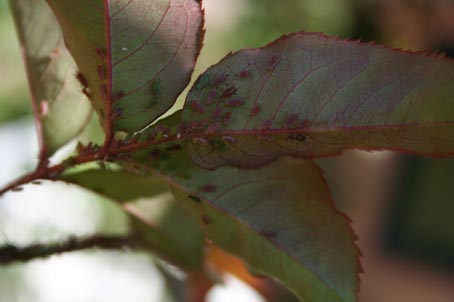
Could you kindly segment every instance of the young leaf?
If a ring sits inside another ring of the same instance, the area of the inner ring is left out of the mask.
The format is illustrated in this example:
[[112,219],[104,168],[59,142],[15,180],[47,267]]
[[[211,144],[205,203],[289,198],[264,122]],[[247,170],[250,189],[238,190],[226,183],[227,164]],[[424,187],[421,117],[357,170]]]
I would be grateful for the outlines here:
[[332,203],[320,170],[312,162],[286,158],[257,170],[247,170],[241,171],[236,168],[225,167],[212,171],[202,169],[193,164],[182,151],[171,151],[165,156],[144,160],[142,164],[153,172],[159,173],[171,183],[176,199],[196,217],[208,237],[225,249],[243,259],[255,270],[278,279],[300,296],[308,301],[323,302],[355,301],[358,268],[357,251],[353,243],[354,237],[345,218],[337,212]]
[[203,14],[199,0],[162,0],[158,1],[140,0],[69,1],[65,0],[47,0],[59,20],[68,47],[76,61],[90,89],[91,99],[105,129],[108,139],[112,137],[114,131],[121,130],[132,132],[142,129],[172,106],[178,95],[188,83],[198,54],[202,44],[203,28]]
[[76,79],[77,68],[75,63],[65,46],[57,20],[44,0],[15,0],[9,2],[13,13],[27,71],[32,103],[40,142],[41,156],[48,157],[78,134],[86,124],[91,113],[91,105],[81,92],[82,88]]
[[[160,256],[183,269],[188,270],[201,270],[202,262],[204,239],[197,224],[191,216],[177,204],[169,193],[167,183],[152,175],[147,176],[130,173],[124,171],[88,170],[61,176],[59,179],[66,182],[75,184],[109,198],[122,205],[131,218],[131,223],[136,232],[140,233],[141,243]],[[182,228],[186,236],[180,236]],[[141,198],[136,202],[131,201]]]
[[283,155],[310,157],[333,155],[347,148],[355,148],[367,150],[392,149],[435,157],[445,157],[454,155],[454,118],[452,114],[454,94],[454,61],[443,57],[422,52],[400,51],[370,44],[348,41],[313,33],[298,33],[283,37],[261,49],[245,49],[227,57],[204,73],[197,81],[187,97],[183,115],[185,130],[184,136],[204,138],[208,143],[190,143],[191,158],[204,167],[211,168],[227,164],[233,164],[245,167],[256,167]]

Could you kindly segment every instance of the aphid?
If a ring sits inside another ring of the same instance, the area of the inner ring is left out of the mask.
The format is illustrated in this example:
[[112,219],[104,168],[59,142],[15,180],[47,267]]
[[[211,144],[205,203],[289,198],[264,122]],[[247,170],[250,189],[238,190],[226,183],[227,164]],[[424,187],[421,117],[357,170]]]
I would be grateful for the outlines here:
[[197,144],[202,145],[208,145],[209,143],[210,142],[206,139],[201,137],[195,137],[197,138],[193,138],[192,141]]
[[121,99],[126,95],[125,91],[121,90],[113,94],[112,98],[112,102],[115,102]]
[[204,213],[201,217],[201,221],[204,222],[202,223],[206,225],[211,223],[212,222],[210,218],[205,214]]
[[206,130],[206,132],[207,134],[214,133],[220,130],[221,128],[221,124],[218,122],[211,124]]
[[260,127],[260,129],[270,129],[272,125],[272,121],[271,120],[268,120],[264,121]]
[[189,198],[198,203],[202,202],[200,201],[202,200],[198,197],[194,195],[188,195],[188,199]]
[[201,103],[199,101],[195,100],[193,101],[192,101],[190,106],[191,106],[192,111],[199,112],[197,113],[203,114],[205,113],[205,109]]
[[97,71],[99,78],[103,81],[104,81],[106,77],[106,73],[104,67],[100,65],[97,66]]
[[106,58],[106,54],[105,51],[99,48],[96,48],[96,52],[99,57],[99,58],[104,59]]
[[231,136],[224,136],[222,137],[225,142],[232,143],[236,143],[237,141],[237,139]]
[[159,80],[153,80],[151,83],[151,90],[154,97],[157,98],[161,97],[162,93],[161,85]]
[[298,115],[294,114],[292,114],[285,120],[285,124],[284,124],[286,128],[299,127],[300,123],[300,119]]
[[267,66],[268,70],[274,70],[277,65],[279,62],[279,57],[276,55],[272,55],[274,56],[271,56],[267,63]]
[[278,235],[275,232],[271,231],[266,231],[262,232],[262,235],[267,238],[274,238]]
[[260,106],[258,105],[254,105],[251,109],[249,115],[250,116],[252,117],[258,115],[258,114],[260,111]]
[[231,100],[229,100],[226,104],[226,106],[231,107],[236,107],[240,106],[244,104],[244,102],[241,98],[237,97],[238,98],[235,98]]
[[289,135],[287,138],[291,140],[299,141],[300,142],[304,142],[306,140],[306,136],[302,134],[291,134],[293,135]]
[[232,113],[230,112],[228,112],[224,114],[222,118],[223,119],[223,123],[224,125],[228,124],[231,120],[232,116]]
[[250,70],[246,69],[243,70],[237,75],[241,78],[246,78],[250,76],[251,74]]
[[85,77],[80,73],[79,72],[76,76],[77,80],[78,80],[82,87],[88,87],[88,83]]
[[195,84],[196,89],[200,89],[198,90],[205,88],[210,85],[210,77],[206,74],[202,74],[198,79]]
[[210,184],[207,184],[203,186],[200,189],[200,191],[207,193],[211,193],[216,192],[216,188],[215,186]]
[[16,192],[22,191],[24,189],[21,187],[15,187],[11,189],[11,191]]
[[207,105],[211,105],[214,101],[217,96],[217,92],[215,90],[211,90],[207,96],[205,100],[205,102]]
[[222,95],[221,96],[222,98],[226,98],[230,97],[235,94],[237,90],[238,89],[233,86],[231,86],[229,87],[223,91]]
[[224,74],[222,74],[220,75],[213,80],[211,84],[213,85],[211,86],[218,86],[226,81],[228,77],[228,75]]
[[83,93],[88,97],[86,98],[91,98],[91,94],[89,89],[88,86],[88,82],[84,76],[80,73],[79,72],[76,76],[77,80],[78,80],[82,87],[82,93]]
[[114,108],[111,113],[111,117],[112,119],[116,119],[120,118],[123,114],[123,109],[119,107],[118,108]]
[[40,181],[32,181],[31,184],[37,185],[41,185],[43,183]]

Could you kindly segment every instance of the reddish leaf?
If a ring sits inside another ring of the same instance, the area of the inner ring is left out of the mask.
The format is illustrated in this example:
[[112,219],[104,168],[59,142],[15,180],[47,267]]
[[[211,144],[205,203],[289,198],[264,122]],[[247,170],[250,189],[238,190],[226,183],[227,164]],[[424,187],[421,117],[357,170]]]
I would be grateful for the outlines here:
[[256,271],[274,277],[307,301],[321,302],[354,301],[359,267],[357,259],[357,251],[353,244],[354,237],[345,218],[337,212],[332,203],[320,170],[313,162],[286,158],[256,170],[246,170],[242,171],[232,167],[222,167],[210,172],[194,165],[182,151],[167,151],[158,157],[149,157],[143,149],[135,159],[134,164],[141,163],[143,169],[149,168],[152,174],[159,175],[172,184],[177,201],[191,212],[200,224],[208,237],[223,248],[243,259]]
[[121,130],[132,132],[139,130],[154,120],[172,106],[178,95],[188,83],[198,54],[202,44],[203,13],[200,7],[200,2],[195,0],[164,0],[160,1],[140,0],[69,1],[64,0],[47,0],[58,17],[67,44],[89,86],[93,104],[100,116],[108,137],[112,136],[112,131]]
[[[210,168],[227,164],[253,167],[269,162],[282,155],[316,157],[336,154],[347,148],[357,148],[367,150],[391,149],[438,157],[452,156],[454,152],[454,102],[454,62],[440,55],[396,50],[374,45],[348,41],[313,33],[299,33],[281,38],[262,49],[245,49],[227,57],[200,77],[189,94],[183,112],[183,122],[186,128],[184,136],[202,138],[209,143],[190,145],[191,158],[201,165]],[[197,111],[190,110],[197,103]]]

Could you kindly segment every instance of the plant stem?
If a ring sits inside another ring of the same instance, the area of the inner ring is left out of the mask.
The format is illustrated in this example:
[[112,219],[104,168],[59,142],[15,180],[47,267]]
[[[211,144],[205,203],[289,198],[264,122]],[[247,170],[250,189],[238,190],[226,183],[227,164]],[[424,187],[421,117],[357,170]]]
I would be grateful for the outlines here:
[[77,238],[71,237],[67,240],[63,242],[51,244],[36,244],[25,247],[18,247],[11,245],[6,245],[0,248],[0,264],[7,264],[15,262],[23,262],[38,258],[44,258],[56,254],[67,252],[77,251],[94,248],[107,249],[121,249],[128,247],[136,248],[140,246],[135,239],[135,236],[131,235],[117,236],[105,236],[95,235],[95,236],[83,238]]

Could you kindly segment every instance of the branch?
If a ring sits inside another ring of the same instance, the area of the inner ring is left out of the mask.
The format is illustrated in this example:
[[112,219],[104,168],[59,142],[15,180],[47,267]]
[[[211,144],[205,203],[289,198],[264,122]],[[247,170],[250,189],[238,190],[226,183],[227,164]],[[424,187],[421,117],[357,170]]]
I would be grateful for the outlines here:
[[18,247],[9,244],[2,247],[0,247],[0,264],[9,264],[15,262],[23,262],[38,258],[45,258],[57,254],[94,248],[105,249],[119,250],[127,247],[132,248],[138,248],[139,244],[134,235],[116,236],[103,236],[95,235],[95,236],[84,238],[78,238],[72,237],[63,242],[51,244],[36,244],[25,247]]

